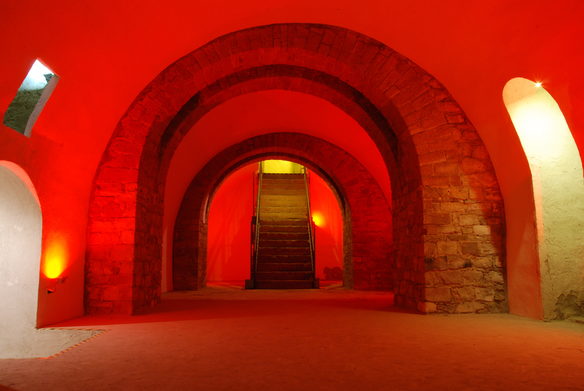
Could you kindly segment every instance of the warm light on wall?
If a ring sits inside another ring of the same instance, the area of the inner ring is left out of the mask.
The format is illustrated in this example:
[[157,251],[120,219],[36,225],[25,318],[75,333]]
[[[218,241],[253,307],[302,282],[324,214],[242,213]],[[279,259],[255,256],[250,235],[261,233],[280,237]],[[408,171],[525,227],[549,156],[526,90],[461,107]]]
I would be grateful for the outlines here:
[[550,159],[560,165],[569,164],[567,160],[580,159],[570,131],[562,113],[555,100],[542,86],[541,82],[534,82],[521,78],[514,78],[504,88],[504,100],[525,152],[531,166],[544,166]]
[[581,232],[584,225],[584,185],[581,159],[577,146],[559,105],[540,83],[521,78],[514,78],[507,83],[503,91],[503,99],[519,138],[530,167],[535,210],[535,220],[537,228],[541,285],[544,313],[544,318],[552,319],[559,316],[570,307],[566,298],[572,295],[584,297],[584,292],[574,293],[574,287],[583,285],[579,274],[584,268],[584,247],[581,240]]
[[55,279],[60,277],[65,269],[66,263],[66,249],[64,243],[60,241],[57,241],[48,246],[46,251],[43,266],[43,273],[47,278],[51,279]]
[[299,164],[290,161],[282,160],[265,160],[260,163],[263,165],[263,169],[264,173],[272,173],[276,174],[280,173],[285,174],[299,174],[303,173],[303,166]]
[[317,212],[315,214],[313,211],[312,215],[312,219],[315,225],[319,227],[324,227],[325,225],[325,220],[323,215]]

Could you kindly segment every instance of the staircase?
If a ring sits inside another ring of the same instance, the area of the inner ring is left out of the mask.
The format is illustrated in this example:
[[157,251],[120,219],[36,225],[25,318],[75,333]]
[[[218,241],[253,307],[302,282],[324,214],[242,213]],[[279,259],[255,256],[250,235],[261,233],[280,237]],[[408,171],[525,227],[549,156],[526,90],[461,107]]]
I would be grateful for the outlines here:
[[246,288],[265,289],[301,289],[318,288],[318,281],[315,277],[314,270],[314,254],[312,238],[312,227],[308,212],[309,204],[305,174],[265,174],[260,172],[259,191],[256,212],[255,223],[253,228],[252,277],[246,284]]

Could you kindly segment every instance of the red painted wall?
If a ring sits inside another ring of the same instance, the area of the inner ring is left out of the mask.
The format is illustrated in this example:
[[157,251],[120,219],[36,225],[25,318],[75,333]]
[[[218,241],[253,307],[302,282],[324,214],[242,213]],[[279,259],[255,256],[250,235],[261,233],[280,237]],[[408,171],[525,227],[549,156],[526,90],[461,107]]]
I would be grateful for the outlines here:
[[337,198],[328,185],[322,178],[313,172],[310,172],[310,193],[311,211],[315,223],[320,223],[315,228],[316,252],[316,262],[317,278],[324,280],[336,280],[334,269],[343,269],[343,216]]
[[228,281],[233,281],[243,286],[243,281],[250,278],[250,229],[255,200],[254,193],[254,179],[257,174],[257,163],[242,167],[227,177],[214,194],[208,216],[207,269],[207,282]]
[[[62,0],[44,3],[32,0],[0,2],[0,45],[3,57],[0,67],[0,116],[4,113],[32,62],[38,56],[62,78],[28,139],[0,124],[0,159],[17,163],[28,172],[38,192],[43,213],[44,249],[57,237],[64,238],[67,249],[67,282],[56,295],[40,295],[39,324],[46,324],[82,314],[86,219],[90,189],[97,165],[116,123],[138,93],[166,66],[190,51],[223,34],[248,27],[278,22],[314,22],[342,26],[376,38],[426,69],[445,85],[462,106],[482,137],[492,157],[505,200],[509,262],[531,260],[535,255],[532,207],[527,201],[531,196],[528,166],[501,99],[502,88],[509,79],[518,76],[542,80],[563,111],[580,149],[584,149],[584,78],[580,72],[584,67],[584,3],[579,0],[492,1],[438,0],[391,2],[379,0],[352,1],[346,0],[287,0],[269,3],[256,0],[237,2],[225,0],[203,3],[181,0],[166,3],[150,0],[138,2],[116,1],[85,2]],[[521,300],[510,304],[513,312],[533,316],[535,310]],[[188,169],[178,164],[176,170]],[[531,268],[522,273],[536,273]]]

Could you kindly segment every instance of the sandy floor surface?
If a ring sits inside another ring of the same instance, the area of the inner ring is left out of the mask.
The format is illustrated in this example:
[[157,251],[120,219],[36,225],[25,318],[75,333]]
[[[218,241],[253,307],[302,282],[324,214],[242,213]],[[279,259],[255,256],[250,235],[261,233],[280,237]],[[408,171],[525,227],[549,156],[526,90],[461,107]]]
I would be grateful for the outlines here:
[[391,294],[378,292],[359,292],[332,288],[313,291],[244,291],[231,287],[216,287],[194,292],[176,292],[165,295],[162,304],[146,314],[130,317],[84,317],[57,325],[77,329],[107,330],[84,342],[48,359],[0,360],[0,390],[366,390],[584,390],[584,325],[566,322],[545,323],[508,315],[484,315],[426,316],[401,312],[391,307]]

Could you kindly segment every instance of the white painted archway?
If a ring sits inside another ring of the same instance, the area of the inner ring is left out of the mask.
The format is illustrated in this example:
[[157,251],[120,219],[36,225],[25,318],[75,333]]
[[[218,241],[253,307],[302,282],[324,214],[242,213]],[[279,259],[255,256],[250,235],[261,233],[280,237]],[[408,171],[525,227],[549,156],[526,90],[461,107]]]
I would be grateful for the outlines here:
[[505,86],[503,92],[503,99],[521,142],[531,170],[538,240],[540,285],[544,319],[563,319],[584,313],[584,243],[581,236],[584,231],[584,183],[581,158],[577,146],[559,105],[540,83],[519,77],[510,80]]
[[0,358],[14,358],[45,357],[54,354],[95,334],[93,330],[36,330],[42,237],[42,214],[38,197],[30,179],[24,170],[15,164],[7,161],[0,161]]
[[36,325],[42,233],[42,218],[40,206],[29,179],[25,172],[14,164],[0,160],[0,307],[2,311],[0,318],[0,357],[11,356],[11,352],[20,349],[21,328],[34,329]]

